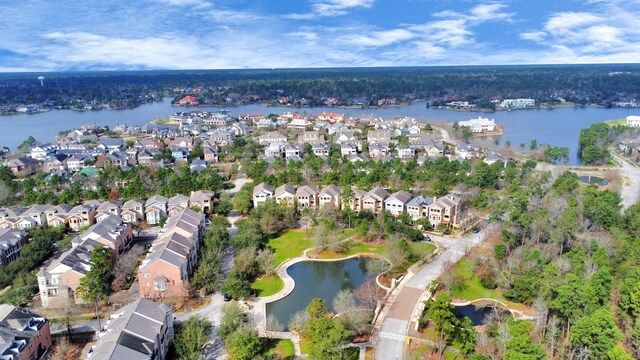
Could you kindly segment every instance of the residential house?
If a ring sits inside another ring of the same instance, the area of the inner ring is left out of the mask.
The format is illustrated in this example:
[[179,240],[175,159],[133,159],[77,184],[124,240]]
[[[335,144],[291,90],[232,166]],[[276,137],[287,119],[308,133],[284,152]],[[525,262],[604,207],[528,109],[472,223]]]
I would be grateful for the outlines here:
[[143,220],[145,212],[144,211],[144,202],[139,199],[133,199],[125,202],[122,206],[122,218],[127,222],[132,223],[136,223]]
[[216,148],[208,146],[204,147],[204,160],[210,163],[218,162],[219,160],[219,152],[217,148]]
[[338,123],[343,121],[344,119],[344,114],[340,114],[327,112],[326,111],[316,117],[320,121],[326,121],[333,124],[334,123]]
[[65,154],[54,154],[47,157],[44,162],[44,167],[45,171],[50,172],[60,170],[65,170],[67,167],[67,160],[69,156]]
[[441,157],[445,155],[445,151],[444,146],[440,143],[432,142],[427,148],[427,153],[429,157]]
[[290,122],[287,124],[287,128],[293,130],[304,130],[308,127],[310,127],[314,124],[305,118],[297,118],[299,119],[294,119]]
[[428,218],[432,226],[435,227],[439,224],[446,224],[452,226],[458,225],[460,212],[461,200],[459,196],[452,194],[438,199],[434,199],[434,202],[428,208]]
[[81,170],[86,166],[86,162],[88,158],[86,156],[77,154],[79,155],[74,155],[70,156],[67,160],[67,168],[68,170],[73,172],[77,172]]
[[189,150],[183,147],[179,147],[177,148],[172,148],[171,151],[172,156],[176,163],[179,162],[184,162],[188,161],[189,155]]
[[0,304],[0,333],[2,337],[0,343],[2,347],[0,355],[0,359],[15,360],[25,360],[46,358],[48,352],[52,345],[52,340],[49,321],[45,317],[31,312],[28,309],[6,304]]
[[244,123],[240,123],[236,122],[231,126],[231,130],[234,132],[236,136],[246,136],[250,134],[250,127]]
[[380,187],[376,187],[368,192],[362,199],[362,209],[371,211],[376,214],[384,211],[384,201],[389,197],[389,193],[385,189]]
[[280,204],[291,205],[293,204],[296,198],[296,188],[290,185],[285,184],[276,188],[274,192],[273,197],[276,201],[276,203]]
[[124,139],[117,137],[110,138],[108,137],[102,137],[104,138],[100,138],[99,143],[97,147],[104,150],[108,152],[121,151],[125,149],[125,143]]
[[348,156],[357,154],[357,145],[352,143],[342,143],[340,149],[342,157],[343,156]]
[[189,197],[184,195],[178,194],[168,199],[168,205],[167,212],[169,217],[175,216],[183,210],[189,208]]
[[412,195],[405,191],[398,191],[388,196],[384,201],[384,209],[390,213],[395,216],[399,216],[403,213],[407,211],[407,204],[412,200]]
[[301,186],[296,189],[296,199],[299,206],[301,207],[318,208],[318,200],[319,192],[317,188],[313,186]]
[[369,146],[369,157],[374,159],[379,158],[383,158],[383,157],[388,155],[389,153],[389,149],[386,143],[380,144],[382,143],[370,143]]
[[148,199],[145,203],[145,214],[146,222],[151,225],[159,224],[163,217],[167,216],[168,198],[160,195],[154,195]]
[[478,150],[472,146],[468,144],[458,144],[455,148],[455,153],[456,155],[461,157],[464,159],[474,159],[478,158],[478,154],[479,154]]
[[130,247],[133,238],[132,225],[119,216],[113,215],[109,215],[100,222],[91,226],[86,230],[72,240],[72,246],[76,247],[80,246],[90,239],[97,242],[103,246],[110,248],[113,254],[113,262]]
[[197,265],[197,258],[199,246],[204,232],[205,216],[189,209],[185,209],[169,219],[158,237],[153,243],[149,252],[138,269],[139,292],[141,297],[153,299],[159,299],[185,297],[189,295],[189,277]]
[[332,184],[327,186],[326,186],[320,191],[318,199],[319,201],[319,206],[322,207],[329,205],[335,207],[333,208],[339,209],[341,205],[341,196],[342,190],[337,186]]
[[276,123],[271,119],[267,118],[263,118],[256,122],[255,123],[256,127],[260,129],[261,128],[267,129],[276,127]]
[[88,355],[88,359],[112,360],[129,359],[144,359],[165,360],[174,338],[173,324],[174,320],[170,305],[164,304],[157,304],[149,300],[141,298],[123,307],[110,316],[105,327],[98,334],[98,340],[92,347]]
[[47,218],[45,212],[52,206],[48,205],[35,205],[20,214],[20,218],[25,219],[32,219],[36,226],[40,226],[47,225]]
[[200,208],[203,213],[209,213],[212,211],[214,203],[214,197],[215,195],[213,191],[204,190],[200,190],[191,193],[190,198],[190,205]]
[[65,204],[50,207],[45,211],[46,223],[51,227],[57,227],[64,226],[68,223],[68,219],[69,213],[73,207]]
[[412,199],[406,204],[407,212],[413,221],[416,221],[422,218],[428,217],[428,207],[433,203],[433,199],[429,197],[423,196],[419,196]]
[[30,154],[31,158],[41,161],[43,161],[49,157],[49,156],[54,155],[58,148],[57,146],[49,143],[45,144],[41,144],[31,148]]
[[369,131],[367,135],[367,140],[369,144],[376,143],[388,144],[391,140],[394,134],[392,130],[384,129],[385,130]]
[[5,163],[11,170],[14,175],[20,177],[27,176],[33,174],[36,170],[38,166],[38,162],[34,159],[29,157],[19,157],[21,158],[11,159]]
[[399,146],[397,152],[398,150],[398,157],[401,159],[408,160],[413,159],[416,154],[416,148],[412,146]]
[[159,150],[161,149],[161,145],[159,143],[152,139],[140,139],[134,144],[134,148],[136,148],[142,150],[146,149],[149,150]]
[[92,225],[96,222],[95,218],[97,213],[97,206],[87,203],[76,206],[71,209],[68,214],[67,220],[70,228],[75,231],[78,231],[80,228]]
[[199,159],[195,159],[197,160],[193,160],[189,166],[192,173],[200,173],[205,170],[209,167],[209,163],[205,160]]
[[324,136],[321,136],[319,131],[305,131],[303,134],[299,135],[298,140],[301,143],[305,144],[310,143],[308,144],[313,144],[321,142],[324,142]]
[[330,152],[330,147],[324,142],[318,142],[320,143],[316,143],[312,144],[312,150],[315,155],[319,157],[328,157]]
[[300,146],[296,144],[288,144],[284,146],[285,158],[288,160],[293,158],[294,159],[301,159],[302,157],[302,151]]
[[253,188],[253,202],[254,208],[266,201],[273,198],[275,190],[275,188],[271,185],[264,182],[257,185]]
[[105,219],[112,215],[118,216],[122,216],[122,210],[123,202],[120,200],[107,200],[109,201],[104,201],[97,207],[96,212],[96,222],[99,223]]
[[0,266],[4,266],[15,260],[19,257],[23,245],[27,244],[29,239],[28,235],[25,231],[8,228],[0,228]]
[[497,127],[494,119],[483,118],[479,116],[477,119],[471,119],[467,121],[461,121],[457,123],[461,127],[465,126],[469,128],[474,133],[481,133],[492,132],[496,131]]
[[342,208],[344,209],[349,205],[353,211],[360,212],[363,208],[363,199],[367,196],[367,192],[352,186],[351,190],[353,194],[348,201],[344,198],[344,194],[341,194],[341,198]]
[[264,134],[259,137],[259,144],[262,145],[267,145],[275,143],[286,143],[287,141],[287,137],[279,132],[275,131],[273,132],[269,132]]
[[180,136],[182,137],[177,137],[172,140],[169,146],[172,148],[184,148],[188,151],[192,150],[192,149],[194,145],[194,138],[190,136]]
[[271,143],[265,147],[265,157],[282,158],[284,154],[284,143]]

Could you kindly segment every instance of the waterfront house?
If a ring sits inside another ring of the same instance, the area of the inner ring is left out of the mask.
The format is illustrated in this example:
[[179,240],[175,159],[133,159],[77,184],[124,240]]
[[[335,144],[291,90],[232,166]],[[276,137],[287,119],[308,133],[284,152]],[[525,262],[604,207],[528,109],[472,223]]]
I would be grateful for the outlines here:
[[102,137],[104,138],[100,138],[97,148],[104,150],[108,152],[119,151],[121,151],[125,149],[125,143],[123,139],[118,137],[112,137],[114,138],[106,137]]
[[149,300],[141,298],[123,307],[110,316],[105,327],[99,331],[97,342],[92,346],[87,359],[144,359],[165,360],[174,337],[173,321],[174,320],[170,305],[164,304],[157,304]]
[[412,198],[411,194],[405,191],[398,191],[388,196],[384,201],[384,209],[390,213],[395,216],[399,216],[406,211],[406,207]]
[[636,128],[640,127],[640,116],[627,116],[626,119],[626,124],[628,127],[632,127]]
[[275,188],[271,185],[263,182],[255,186],[253,190],[253,203],[254,207],[256,207],[267,200],[272,199],[275,191]]
[[471,119],[467,121],[461,121],[457,123],[461,127],[465,126],[469,128],[473,133],[479,133],[492,132],[496,131],[497,127],[494,119],[483,118],[479,116],[477,119]]
[[30,154],[31,158],[41,161],[44,161],[48,157],[55,154],[58,149],[57,146],[49,143],[37,145],[31,148]]
[[14,175],[18,177],[22,177],[27,176],[33,174],[36,170],[38,166],[38,162],[34,159],[29,157],[21,157],[9,160],[4,164],[9,167]]

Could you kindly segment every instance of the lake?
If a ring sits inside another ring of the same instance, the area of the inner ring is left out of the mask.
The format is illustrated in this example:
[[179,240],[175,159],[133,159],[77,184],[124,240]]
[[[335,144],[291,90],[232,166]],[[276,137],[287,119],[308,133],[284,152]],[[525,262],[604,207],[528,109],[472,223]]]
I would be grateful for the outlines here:
[[333,312],[333,299],[340,290],[347,289],[357,289],[370,277],[367,271],[368,258],[354,258],[345,260],[325,262],[313,261],[306,261],[295,264],[287,269],[288,274],[294,279],[296,285],[292,293],[282,299],[266,304],[266,316],[273,315],[284,326],[286,331],[291,318],[296,312],[305,311],[308,304],[314,298],[324,299],[328,308]]
[[[640,109],[608,108],[564,108],[548,110],[524,110],[489,113],[460,112],[441,109],[426,108],[424,103],[416,103],[405,107],[374,109],[340,109],[323,107],[313,108],[267,107],[261,104],[256,104],[227,108],[233,114],[259,113],[263,114],[274,113],[279,114],[286,111],[297,111],[313,115],[326,111],[343,113],[347,115],[372,115],[388,118],[408,116],[427,122],[455,122],[480,116],[494,118],[498,122],[504,124],[504,134],[498,137],[501,143],[510,141],[514,150],[523,142],[528,147],[531,140],[536,139],[538,144],[546,143],[550,145],[568,147],[570,151],[570,164],[579,164],[577,139],[581,129],[602,121],[610,119],[623,118],[629,115],[640,114]],[[113,127],[118,123],[125,123],[131,125],[143,125],[154,119],[163,118],[186,108],[172,107],[169,98],[162,102],[145,104],[133,109],[92,111],[80,112],[69,110],[53,110],[46,113],[23,115],[0,116],[0,146],[9,146],[12,150],[28,137],[33,135],[39,142],[50,142],[61,131],[75,128],[83,124],[92,123]],[[198,107],[185,110],[201,110],[216,111],[221,107]],[[485,138],[483,142],[490,145],[494,138]]]
[[452,312],[459,318],[468,317],[471,321],[473,326],[478,326],[483,325],[488,321],[486,321],[489,316],[496,312],[503,314],[510,314],[509,312],[503,309],[491,307],[492,306],[484,306],[467,305],[463,306],[455,306]]

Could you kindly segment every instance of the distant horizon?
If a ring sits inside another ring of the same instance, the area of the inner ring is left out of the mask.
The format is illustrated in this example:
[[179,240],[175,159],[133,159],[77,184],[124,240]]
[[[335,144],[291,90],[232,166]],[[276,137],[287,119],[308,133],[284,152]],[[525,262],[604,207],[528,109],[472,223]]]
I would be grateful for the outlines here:
[[81,2],[51,2],[40,0],[0,3],[4,25],[0,31],[0,72],[9,73],[191,69],[276,69],[419,66],[461,66],[551,64],[601,64],[636,63],[640,57],[640,30],[637,26],[640,11],[637,1],[609,0],[566,1],[482,0],[477,2],[412,0],[142,0],[133,4],[119,0],[89,0]]
[[229,68],[175,69],[114,69],[92,70],[76,70],[26,71],[6,71],[0,72],[0,75],[27,75],[50,74],[65,74],[69,73],[74,74],[109,73],[134,73],[155,72],[159,73],[166,72],[181,72],[185,73],[192,72],[247,72],[256,71],[260,72],[281,71],[303,71],[326,70],[382,70],[405,69],[409,70],[432,69],[461,68],[483,68],[487,69],[494,68],[525,68],[564,67],[568,68],[575,67],[631,67],[636,66],[640,67],[640,62],[633,63],[599,63],[543,64],[489,64],[467,65],[434,65],[398,66],[343,66],[309,67],[273,68]]

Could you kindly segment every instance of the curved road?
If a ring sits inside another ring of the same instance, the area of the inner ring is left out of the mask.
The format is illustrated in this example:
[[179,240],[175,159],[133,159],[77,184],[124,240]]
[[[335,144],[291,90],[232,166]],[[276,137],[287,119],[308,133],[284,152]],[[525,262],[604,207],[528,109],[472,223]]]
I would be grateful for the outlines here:
[[477,234],[472,234],[460,239],[454,239],[432,236],[433,240],[446,248],[446,250],[429,263],[423,267],[409,279],[405,281],[394,291],[398,291],[397,296],[392,301],[385,315],[378,335],[379,341],[376,345],[375,359],[386,360],[399,360],[404,358],[405,340],[408,335],[412,315],[428,285],[439,277],[444,271],[445,264],[457,262],[468,253],[469,249],[485,240],[489,230],[485,228]]

